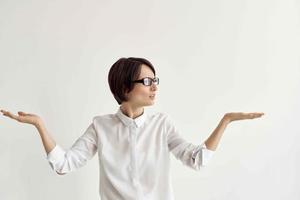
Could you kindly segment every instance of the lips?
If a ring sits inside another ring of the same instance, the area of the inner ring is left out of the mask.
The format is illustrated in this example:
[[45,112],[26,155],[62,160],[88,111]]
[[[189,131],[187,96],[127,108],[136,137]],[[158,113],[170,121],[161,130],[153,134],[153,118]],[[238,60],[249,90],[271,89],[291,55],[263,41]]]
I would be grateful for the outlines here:
[[154,98],[155,96],[155,94],[151,95],[148,97]]

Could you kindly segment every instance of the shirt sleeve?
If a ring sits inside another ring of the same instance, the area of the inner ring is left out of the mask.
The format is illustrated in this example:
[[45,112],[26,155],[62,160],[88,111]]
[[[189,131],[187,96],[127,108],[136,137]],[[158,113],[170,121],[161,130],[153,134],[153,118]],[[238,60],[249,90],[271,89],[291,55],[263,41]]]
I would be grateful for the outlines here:
[[204,142],[198,145],[188,142],[181,136],[178,130],[171,121],[169,116],[167,116],[166,119],[166,124],[165,122],[167,137],[168,147],[169,149],[175,157],[175,158],[179,160],[185,165],[195,170],[200,170],[201,167],[206,166],[213,155],[214,151],[207,149],[207,148]]
[[60,145],[56,145],[47,155],[47,159],[52,169],[58,174],[64,174],[75,170],[85,165],[88,160],[89,160],[96,154],[97,150],[98,139],[95,128],[93,123],[91,123],[86,130],[83,135],[78,138],[72,146],[68,150],[64,150]]

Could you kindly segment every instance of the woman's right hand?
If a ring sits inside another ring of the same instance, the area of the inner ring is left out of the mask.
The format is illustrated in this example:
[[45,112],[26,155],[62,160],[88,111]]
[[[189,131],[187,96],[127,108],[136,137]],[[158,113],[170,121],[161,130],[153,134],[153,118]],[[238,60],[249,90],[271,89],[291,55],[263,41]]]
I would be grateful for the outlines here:
[[18,114],[19,115],[15,115],[8,111],[2,110],[0,111],[4,114],[3,115],[11,118],[19,122],[31,124],[36,126],[42,121],[40,117],[34,114],[27,113],[19,111]]

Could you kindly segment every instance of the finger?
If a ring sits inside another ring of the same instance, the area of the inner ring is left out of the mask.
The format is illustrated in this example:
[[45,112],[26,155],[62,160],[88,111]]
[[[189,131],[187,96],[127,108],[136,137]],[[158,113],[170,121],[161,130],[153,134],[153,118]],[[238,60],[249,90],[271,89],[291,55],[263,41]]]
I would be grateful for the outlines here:
[[259,117],[265,114],[263,113],[254,113],[253,112],[254,116],[258,116]]
[[248,115],[251,119],[256,118],[262,117],[261,116],[265,113],[249,113]]
[[2,110],[0,111],[4,114],[2,115],[7,115],[8,111]]
[[27,113],[20,111],[17,113],[21,116],[34,116],[34,114]]
[[19,117],[18,116],[11,113],[7,111],[5,111],[4,114],[6,116],[16,120],[19,121]]
[[245,118],[248,119],[253,119],[255,117],[253,113],[247,113],[246,115],[245,113]]
[[260,112],[254,112],[251,114],[260,115],[264,115],[264,113]]
[[13,114],[9,112],[8,111],[8,116],[16,120],[18,120],[18,116]]

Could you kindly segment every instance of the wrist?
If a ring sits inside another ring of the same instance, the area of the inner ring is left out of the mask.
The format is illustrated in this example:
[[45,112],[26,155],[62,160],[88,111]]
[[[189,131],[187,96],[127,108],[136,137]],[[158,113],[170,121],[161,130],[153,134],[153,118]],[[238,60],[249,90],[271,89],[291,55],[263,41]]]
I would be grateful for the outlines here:
[[40,120],[37,120],[34,124],[35,127],[39,129],[40,128],[44,126],[44,125],[43,121],[39,119]]
[[222,120],[226,125],[230,123],[231,121],[230,117],[226,114],[225,114],[222,119]]

